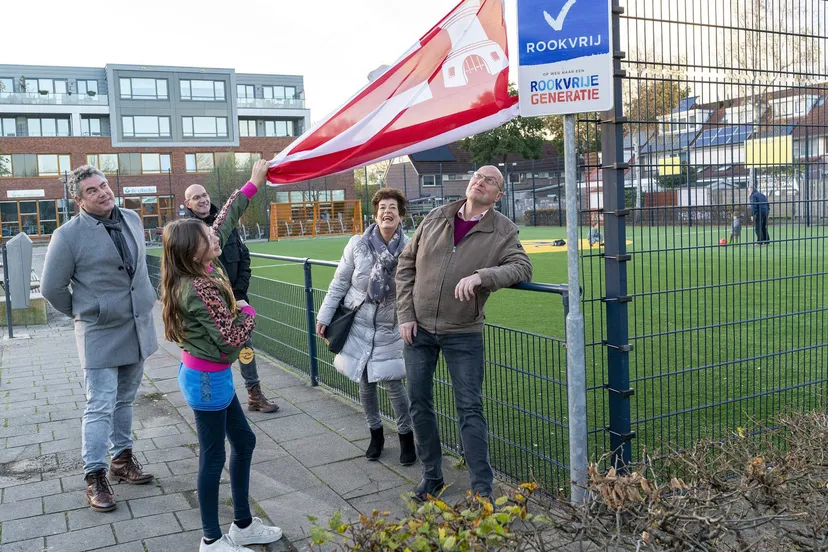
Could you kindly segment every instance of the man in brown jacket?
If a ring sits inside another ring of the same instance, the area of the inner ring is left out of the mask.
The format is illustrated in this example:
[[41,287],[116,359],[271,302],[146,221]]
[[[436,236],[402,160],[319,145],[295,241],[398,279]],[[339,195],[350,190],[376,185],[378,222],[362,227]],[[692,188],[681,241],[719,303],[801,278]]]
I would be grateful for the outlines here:
[[483,413],[482,388],[484,373],[484,349],[483,342],[484,304],[492,292],[532,278],[532,266],[520,242],[516,225],[492,208],[503,195],[503,176],[495,166],[484,166],[474,173],[467,188],[465,199],[435,209],[423,220],[399,258],[396,276],[398,319],[403,340],[411,415],[418,455],[423,463],[423,479],[413,491],[418,500],[438,494],[444,486],[441,464],[441,447],[433,401],[433,378],[439,353],[443,353],[450,373],[460,424],[461,437],[470,474],[472,493],[491,498],[493,475],[489,459],[487,423]]

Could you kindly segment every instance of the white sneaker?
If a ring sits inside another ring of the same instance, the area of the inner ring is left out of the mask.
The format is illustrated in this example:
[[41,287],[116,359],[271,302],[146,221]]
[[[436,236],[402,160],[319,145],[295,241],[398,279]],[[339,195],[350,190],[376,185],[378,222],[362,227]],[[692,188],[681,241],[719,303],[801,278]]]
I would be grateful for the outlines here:
[[227,535],[223,535],[219,540],[209,545],[205,543],[203,537],[200,541],[200,545],[199,552],[254,552],[253,550],[237,544],[232,541]]
[[269,526],[265,525],[260,518],[254,517],[252,523],[247,527],[243,529],[239,528],[234,522],[231,526],[228,535],[231,540],[236,544],[240,545],[255,544],[265,544],[277,541],[282,537],[282,531],[279,527]]

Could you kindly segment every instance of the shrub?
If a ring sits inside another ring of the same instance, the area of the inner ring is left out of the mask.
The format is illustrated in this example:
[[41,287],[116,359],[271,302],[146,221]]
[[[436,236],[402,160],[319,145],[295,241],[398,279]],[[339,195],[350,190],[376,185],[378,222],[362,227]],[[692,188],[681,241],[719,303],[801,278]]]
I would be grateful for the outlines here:
[[517,549],[523,543],[535,538],[550,521],[545,517],[528,513],[527,506],[529,499],[539,486],[534,483],[525,483],[509,496],[502,496],[492,504],[486,499],[470,495],[457,505],[451,506],[437,497],[423,503],[408,502],[409,516],[398,520],[390,519],[390,512],[374,510],[370,515],[361,515],[356,522],[343,522],[340,512],[329,520],[327,529],[316,524],[317,518],[308,516],[313,523],[310,529],[313,550],[329,549],[333,546],[341,550],[375,552],[392,550],[418,552],[430,551],[461,552],[476,550],[504,551]]

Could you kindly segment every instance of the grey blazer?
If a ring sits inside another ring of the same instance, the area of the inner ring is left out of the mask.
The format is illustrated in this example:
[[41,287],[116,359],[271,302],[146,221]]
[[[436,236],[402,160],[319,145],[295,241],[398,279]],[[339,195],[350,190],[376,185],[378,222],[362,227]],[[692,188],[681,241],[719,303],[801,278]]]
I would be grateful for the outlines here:
[[56,230],[48,246],[41,284],[42,293],[55,309],[73,318],[79,356],[83,368],[88,369],[123,366],[144,360],[157,350],[158,344],[152,314],[156,293],[150,281],[147,270],[143,227],[140,217],[131,210],[121,209],[122,217],[125,224],[125,237],[135,252],[135,272],[131,281],[112,240],[105,228],[84,211]]

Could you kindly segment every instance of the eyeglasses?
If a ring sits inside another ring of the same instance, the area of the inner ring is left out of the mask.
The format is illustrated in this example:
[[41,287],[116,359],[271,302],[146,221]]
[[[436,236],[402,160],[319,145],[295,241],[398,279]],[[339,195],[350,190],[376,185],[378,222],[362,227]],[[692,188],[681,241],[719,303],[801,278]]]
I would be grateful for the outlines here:
[[186,201],[199,201],[202,199],[209,199],[209,193],[205,192],[204,194],[196,195],[193,196]]
[[479,172],[474,172],[472,176],[473,179],[481,179],[488,185],[493,186],[497,186],[500,191],[501,189],[499,182],[496,178],[484,175]]

